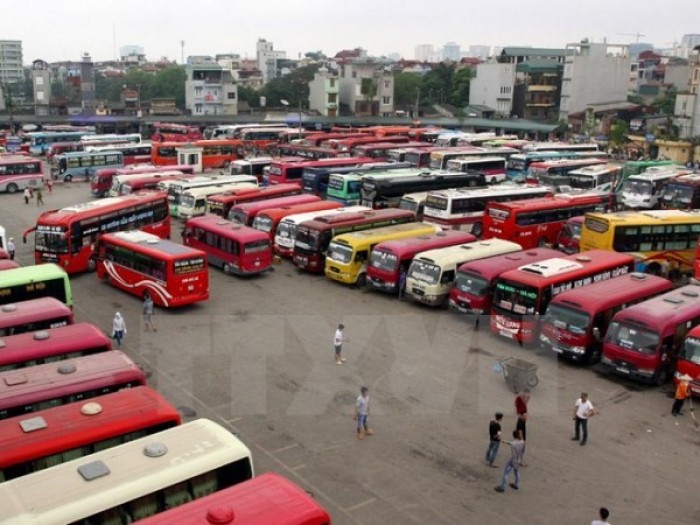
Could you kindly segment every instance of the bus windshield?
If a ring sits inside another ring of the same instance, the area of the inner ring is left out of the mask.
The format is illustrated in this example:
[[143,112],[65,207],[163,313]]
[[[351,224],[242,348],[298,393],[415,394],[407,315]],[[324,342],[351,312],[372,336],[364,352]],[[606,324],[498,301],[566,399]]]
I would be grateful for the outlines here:
[[398,265],[399,261],[398,257],[393,253],[377,250],[373,250],[370,257],[370,266],[382,270],[391,272],[395,270]]
[[581,189],[592,189],[596,187],[596,182],[595,177],[589,176],[589,175],[569,174],[568,179],[568,185],[574,188]]
[[578,335],[585,334],[589,325],[590,317],[587,313],[556,304],[550,304],[547,309],[544,321],[550,323],[557,328],[564,329]]
[[623,191],[628,192],[633,194],[646,195],[651,195],[652,191],[652,183],[648,181],[642,180],[637,180],[629,179],[626,183]]
[[411,265],[408,276],[418,281],[422,281],[430,285],[438,284],[441,271],[439,266],[428,262],[415,259]]
[[688,338],[685,342],[682,352],[682,358],[696,364],[700,365],[700,339],[696,338]]
[[484,296],[488,290],[488,281],[484,278],[467,273],[458,272],[456,279],[455,286],[459,291],[479,297]]
[[317,230],[300,229],[297,234],[296,240],[296,244],[305,249],[310,250],[317,250],[320,246],[320,242],[321,236],[319,231]]
[[694,188],[689,186],[671,183],[666,186],[666,188],[664,192],[663,199],[666,203],[670,205],[673,203],[680,203],[686,205],[692,202],[694,194]]
[[353,252],[351,247],[337,243],[331,242],[328,249],[327,256],[328,258],[340,263],[346,264],[351,261]]
[[606,342],[614,344],[624,349],[636,351],[646,355],[653,355],[659,343],[659,335],[653,332],[636,326],[632,327],[626,324],[618,322],[612,322],[606,335]]
[[62,228],[58,229],[61,231],[51,231],[43,230],[41,226],[38,226],[35,235],[35,250],[40,251],[45,251],[51,253],[68,253],[68,238],[66,234],[66,230]]
[[538,296],[538,290],[533,287],[508,281],[499,281],[496,286],[493,299],[493,304],[499,308],[508,312],[521,315],[535,314],[537,308]]
[[272,218],[266,215],[259,215],[254,218],[253,227],[259,230],[269,233],[272,229],[274,220]]
[[279,223],[277,230],[277,235],[284,238],[294,239],[296,238],[296,234],[298,230],[298,224],[291,222],[283,221]]

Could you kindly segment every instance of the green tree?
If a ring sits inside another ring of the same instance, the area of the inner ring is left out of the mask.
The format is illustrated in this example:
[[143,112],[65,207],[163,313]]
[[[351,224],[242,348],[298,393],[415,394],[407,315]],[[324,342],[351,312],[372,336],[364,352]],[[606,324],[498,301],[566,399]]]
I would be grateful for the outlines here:
[[267,104],[273,106],[279,106],[282,99],[287,100],[291,108],[299,107],[300,103],[302,108],[308,106],[309,84],[320,67],[317,63],[299,68],[287,75],[276,78],[272,80],[259,92],[259,96],[265,96],[267,99]]
[[657,111],[665,115],[666,120],[662,134],[666,139],[673,139],[677,138],[678,132],[677,128],[673,126],[673,118],[675,107],[675,102],[677,93],[675,89],[667,90],[663,96],[652,101],[651,105],[656,108]]
[[455,107],[466,107],[469,103],[469,96],[470,82],[473,77],[473,73],[471,68],[465,67],[457,70],[454,74],[450,91],[449,90],[448,102]]
[[396,107],[414,107],[416,103],[418,95],[422,82],[422,77],[420,74],[414,73],[399,72],[394,75],[394,96]]
[[610,142],[614,149],[618,149],[622,147],[627,140],[627,135],[629,131],[629,123],[624,120],[617,119],[612,123],[610,130]]
[[142,86],[142,90],[145,86],[149,100],[153,98],[175,98],[176,106],[181,109],[185,109],[185,83],[187,78],[186,74],[185,67],[180,65],[173,65],[158,72],[150,83],[146,81]]

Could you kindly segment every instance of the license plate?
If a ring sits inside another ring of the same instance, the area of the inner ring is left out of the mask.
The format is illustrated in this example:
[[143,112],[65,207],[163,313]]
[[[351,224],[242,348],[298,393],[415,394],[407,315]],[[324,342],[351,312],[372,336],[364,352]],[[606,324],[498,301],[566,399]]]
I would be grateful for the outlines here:
[[259,266],[260,266],[260,262],[259,261],[255,261],[254,264],[256,267]]
[[625,374],[629,374],[629,370],[627,368],[623,367],[618,367],[617,366],[616,371]]
[[513,333],[506,330],[501,330],[500,333],[501,336],[509,338],[513,338]]

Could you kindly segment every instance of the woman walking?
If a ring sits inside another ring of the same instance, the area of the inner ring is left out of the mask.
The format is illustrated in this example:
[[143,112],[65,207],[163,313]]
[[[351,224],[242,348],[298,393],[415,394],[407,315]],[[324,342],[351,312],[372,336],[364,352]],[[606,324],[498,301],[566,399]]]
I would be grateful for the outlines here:
[[121,344],[124,337],[127,331],[124,319],[121,315],[120,312],[116,312],[115,316],[113,320],[113,324],[112,337],[116,340],[118,348],[121,348]]

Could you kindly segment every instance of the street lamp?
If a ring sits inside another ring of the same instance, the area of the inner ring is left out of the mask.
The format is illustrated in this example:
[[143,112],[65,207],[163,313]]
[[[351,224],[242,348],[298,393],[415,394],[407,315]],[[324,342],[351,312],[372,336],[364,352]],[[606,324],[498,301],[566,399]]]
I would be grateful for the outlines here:
[[[301,138],[302,128],[302,108],[301,99],[299,99],[298,125],[300,137],[298,138]],[[288,109],[290,106],[290,102],[285,99],[280,99],[280,103],[285,107],[288,115]]]

